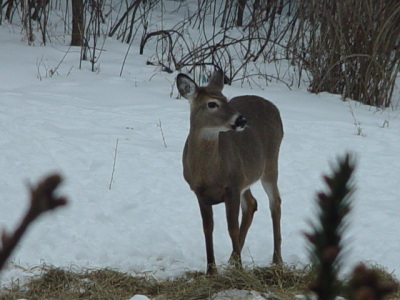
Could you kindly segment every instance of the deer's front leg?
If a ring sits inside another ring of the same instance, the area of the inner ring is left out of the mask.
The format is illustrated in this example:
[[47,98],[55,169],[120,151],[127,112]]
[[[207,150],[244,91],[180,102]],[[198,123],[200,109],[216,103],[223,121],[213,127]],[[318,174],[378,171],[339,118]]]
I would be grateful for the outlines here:
[[226,191],[225,201],[227,221],[229,234],[232,242],[232,247],[233,249],[232,254],[230,259],[230,263],[233,263],[236,267],[241,267],[241,247],[239,239],[239,221],[240,199],[240,192],[238,191],[227,188]]
[[205,238],[206,249],[207,259],[207,275],[212,275],[217,273],[215,262],[213,244],[213,231],[214,227],[212,206],[204,203],[204,202],[199,196],[198,199],[201,213],[203,225],[203,230]]

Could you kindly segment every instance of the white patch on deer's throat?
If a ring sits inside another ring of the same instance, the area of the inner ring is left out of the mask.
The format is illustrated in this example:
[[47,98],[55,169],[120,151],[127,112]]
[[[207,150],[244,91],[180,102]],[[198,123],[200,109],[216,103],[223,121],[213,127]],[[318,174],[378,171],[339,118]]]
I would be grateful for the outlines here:
[[221,126],[217,127],[206,127],[200,130],[200,136],[202,139],[209,140],[217,140],[220,132],[223,132],[231,130],[231,129],[226,126]]

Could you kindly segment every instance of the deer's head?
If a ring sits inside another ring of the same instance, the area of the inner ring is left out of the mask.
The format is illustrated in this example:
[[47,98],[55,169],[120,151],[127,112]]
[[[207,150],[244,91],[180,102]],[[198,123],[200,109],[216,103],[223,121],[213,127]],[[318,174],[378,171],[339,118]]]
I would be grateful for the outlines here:
[[203,139],[213,139],[217,138],[219,133],[231,130],[238,131],[242,131],[246,127],[247,121],[242,115],[232,107],[227,99],[222,93],[223,85],[223,71],[217,71],[212,76],[207,86],[199,87],[189,76],[180,73],[177,77],[177,86],[179,91],[182,96],[190,101],[191,119],[191,130],[197,131]]

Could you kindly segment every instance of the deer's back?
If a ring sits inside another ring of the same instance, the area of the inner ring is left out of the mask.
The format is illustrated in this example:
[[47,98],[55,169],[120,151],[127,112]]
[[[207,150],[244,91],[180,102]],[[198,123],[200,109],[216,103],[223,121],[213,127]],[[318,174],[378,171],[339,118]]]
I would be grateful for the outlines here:
[[[263,146],[268,152],[273,151],[279,151],[279,147],[283,136],[283,127],[279,111],[273,103],[261,97],[255,96],[239,96],[231,99],[230,104],[241,114],[245,117],[248,123],[246,130],[254,138],[259,140],[264,146]],[[235,136],[240,137],[240,133]]]
[[276,169],[280,145],[283,137],[283,128],[280,114],[276,106],[266,99],[256,96],[240,96],[231,99],[230,104],[234,108],[245,117],[248,123],[243,132],[228,131],[220,134],[220,145],[224,151],[225,156],[228,160],[223,159],[226,167],[231,166],[236,170],[241,169],[238,176],[246,178],[244,185],[251,184],[258,180],[267,169]]

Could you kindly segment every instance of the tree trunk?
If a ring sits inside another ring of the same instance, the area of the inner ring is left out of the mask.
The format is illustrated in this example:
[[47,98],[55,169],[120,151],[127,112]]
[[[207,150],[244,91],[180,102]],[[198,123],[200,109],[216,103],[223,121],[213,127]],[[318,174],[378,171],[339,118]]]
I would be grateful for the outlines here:
[[83,0],[71,0],[72,2],[72,27],[71,42],[71,46],[82,46],[83,42]]
[[14,0],[9,0],[8,2],[7,11],[6,9],[6,14],[5,16],[8,21],[11,22],[11,13],[13,8]]
[[3,5],[3,0],[0,0],[0,25],[2,25],[2,21],[3,15],[2,11]]
[[243,26],[243,17],[244,11],[246,4],[247,0],[238,0],[238,6],[237,23],[236,23],[239,27]]

